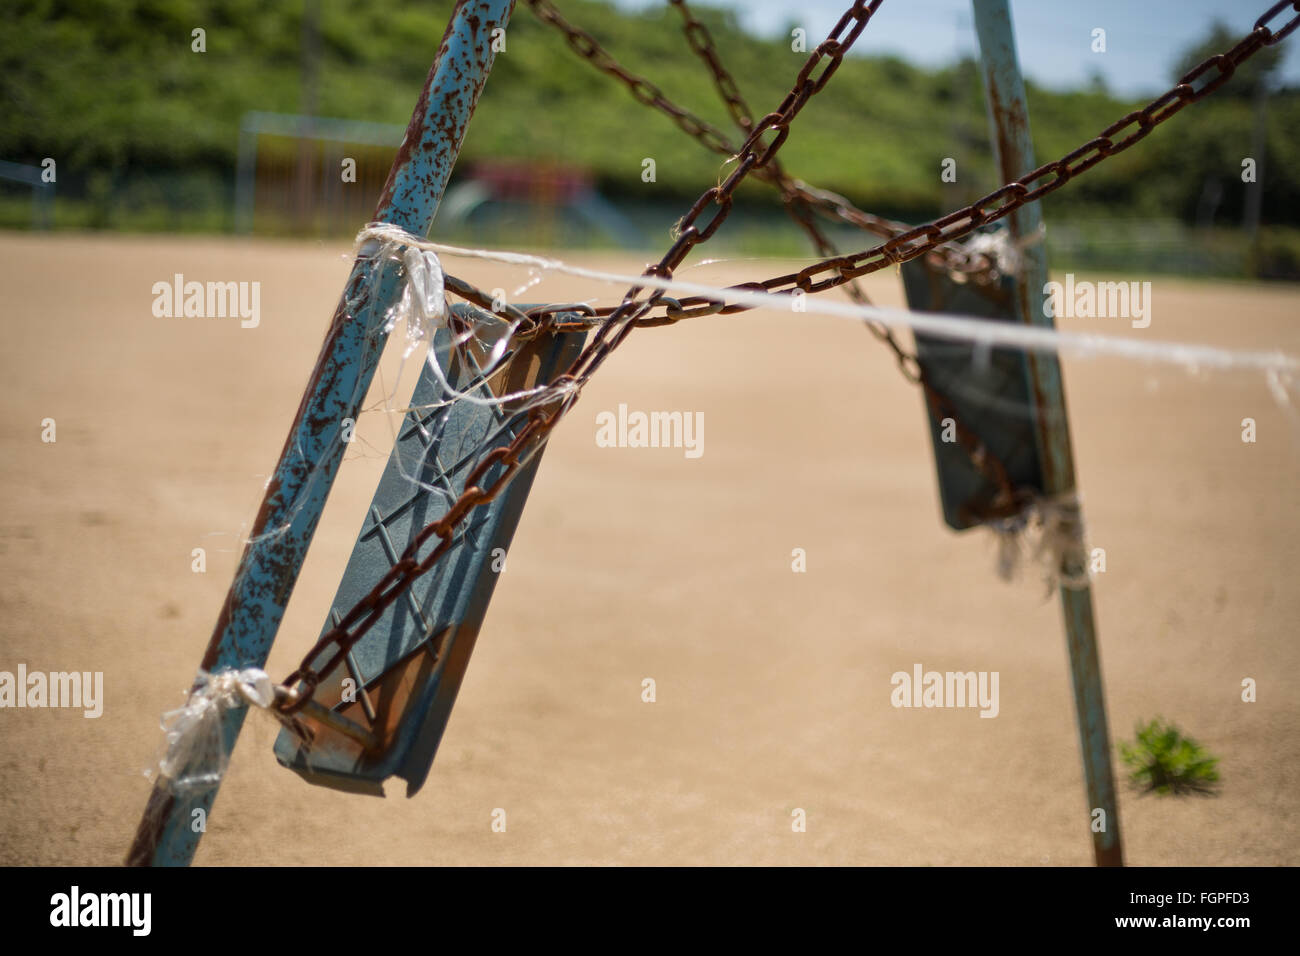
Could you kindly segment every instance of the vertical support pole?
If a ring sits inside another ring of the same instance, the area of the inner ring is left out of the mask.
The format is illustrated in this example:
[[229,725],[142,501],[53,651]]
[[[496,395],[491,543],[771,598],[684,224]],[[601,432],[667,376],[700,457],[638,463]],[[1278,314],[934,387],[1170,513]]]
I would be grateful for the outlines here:
[[[1104,812],[1104,830],[1092,832],[1095,859],[1098,866],[1120,866],[1123,860],[1107,719],[1090,587],[1060,587],[1088,802],[1090,822],[1099,808]],[[1031,141],[1025,89],[1019,66],[1008,0],[972,0],[991,125],[1002,182],[1010,182],[1037,167]],[[1045,492],[1049,496],[1069,495],[1075,491],[1074,463],[1060,365],[1055,354],[1029,353],[1028,366],[1036,435],[1043,463]],[[1035,239],[1042,225],[1040,204],[1032,201],[1008,216],[1013,241],[1031,240],[1022,247],[1022,268],[1017,280],[1017,306],[1023,323],[1053,328],[1053,318],[1044,315],[1042,293],[1048,277],[1044,244]],[[1061,568],[1065,580],[1085,571],[1083,566]],[[1083,561],[1082,554],[1066,558],[1071,565]]]
[[[387,337],[384,331],[385,314],[400,290],[397,274],[375,259],[376,243],[361,249],[326,336],[323,347],[249,536],[249,540],[200,667],[206,671],[264,666],[345,449],[341,434],[343,420],[357,417]],[[493,63],[492,30],[506,27],[515,0],[458,0],[373,218],[421,236],[427,236],[475,106]],[[187,865],[193,857],[216,794],[215,787],[190,798],[155,785],[126,861],[129,865]],[[222,727],[226,754],[232,752],[247,709],[227,710]]]

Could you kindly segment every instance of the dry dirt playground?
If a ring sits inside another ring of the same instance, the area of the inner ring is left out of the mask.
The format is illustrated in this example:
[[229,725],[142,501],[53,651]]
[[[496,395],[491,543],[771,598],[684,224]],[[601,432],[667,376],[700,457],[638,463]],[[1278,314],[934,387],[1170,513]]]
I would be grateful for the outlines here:
[[[414,799],[350,796],[309,786],[274,762],[270,721],[250,718],[197,855],[197,864],[1089,864],[1091,848],[1059,605],[1031,583],[1000,583],[986,534],[954,535],[941,525],[921,397],[896,374],[888,354],[852,321],[764,312],[639,331],[607,363],[551,441],[428,784]],[[0,864],[116,864],[122,860],[150,785],[141,772],[159,752],[159,715],[183,700],[236,564],[239,530],[254,514],[349,269],[349,243],[0,235],[4,323],[0,546],[0,669],[103,671],[105,704],[98,720],[68,710],[0,709]],[[1207,800],[1120,796],[1127,860],[1139,864],[1300,864],[1299,510],[1300,435],[1256,374],[1212,374],[1108,359],[1070,358],[1064,365],[1090,542],[1108,553],[1095,593],[1112,735],[1129,739],[1138,719],[1168,717],[1222,758],[1223,793]],[[1065,328],[1300,354],[1297,287],[1156,279],[1151,328],[1068,319]],[[377,410],[363,417],[282,626],[268,670],[282,678],[316,637],[388,450],[397,419]],[[890,675],[920,662],[926,669],[999,672],[1000,713],[892,708]],[[261,282],[261,322],[154,318],[150,287],[173,276]],[[632,409],[703,411],[704,455],[689,460],[680,449],[597,448],[594,415],[622,403]],[[690,274],[718,285],[781,271],[778,263],[729,261]],[[867,283],[875,302],[902,305],[898,276],[886,271]],[[459,274],[485,288],[504,285],[488,263],[455,263]],[[572,254],[575,261],[638,272],[641,258]],[[540,294],[576,298],[590,287],[554,277]],[[493,808],[508,810],[508,832],[491,832]],[[195,547],[208,549],[207,573],[190,571]],[[806,549],[807,573],[791,572],[792,548]],[[642,678],[657,681],[657,702],[641,702]],[[1240,700],[1245,677],[1257,680],[1258,702]],[[57,442],[41,441],[42,419],[56,419]],[[1257,442],[1240,440],[1245,417],[1257,420]],[[807,833],[791,832],[794,809],[807,811]]]

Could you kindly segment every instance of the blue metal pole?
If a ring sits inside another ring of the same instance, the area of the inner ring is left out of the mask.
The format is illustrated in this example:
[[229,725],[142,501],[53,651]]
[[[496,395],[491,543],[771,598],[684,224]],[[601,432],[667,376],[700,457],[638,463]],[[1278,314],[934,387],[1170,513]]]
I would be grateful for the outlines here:
[[[206,671],[264,666],[343,455],[342,421],[357,416],[386,340],[384,315],[400,291],[397,274],[373,259],[374,246],[361,250],[325,338],[323,346],[255,523],[201,666]],[[493,31],[507,25],[515,0],[458,0],[373,218],[424,237],[428,234],[472,114],[494,60]],[[155,786],[126,861],[134,865],[187,865],[192,859],[217,792],[215,787],[190,799]],[[223,728],[226,753],[232,752],[247,710],[227,710]]]
[[[1090,587],[1060,587],[1096,862],[1100,866],[1122,866],[1123,858],[1104,695]],[[972,0],[992,129],[1002,182],[1011,182],[1036,168],[1030,132],[1025,89],[1019,66],[1008,0]],[[1045,493],[1054,497],[1075,492],[1074,462],[1060,364],[1055,354],[1029,353],[1027,360],[1037,439],[1043,463]],[[1042,308],[1047,269],[1044,244],[1032,240],[1022,247],[1022,268],[1017,280],[1017,303],[1022,322],[1051,328],[1055,322]],[[1013,241],[1036,236],[1043,222],[1038,201],[1020,207],[1008,217]],[[1063,580],[1084,576],[1083,555],[1069,555],[1061,569]]]

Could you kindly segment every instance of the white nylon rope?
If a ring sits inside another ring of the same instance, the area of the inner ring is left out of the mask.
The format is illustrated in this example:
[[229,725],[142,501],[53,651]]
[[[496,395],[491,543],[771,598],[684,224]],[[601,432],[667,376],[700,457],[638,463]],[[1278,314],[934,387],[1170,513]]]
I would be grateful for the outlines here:
[[[1275,394],[1300,367],[1300,359],[1278,350],[1268,351],[1232,349],[1200,344],[1141,340],[1097,333],[1080,333],[1012,323],[982,321],[974,317],[943,313],[920,313],[907,310],[823,300],[807,294],[800,305],[804,312],[858,320],[869,319],[897,329],[903,327],[928,334],[987,347],[1012,347],[1038,352],[1059,352],[1083,356],[1108,355],[1134,360],[1180,365],[1192,371],[1208,368],[1261,370],[1269,374],[1270,389]],[[357,235],[360,254],[369,255],[375,244],[409,246],[448,256],[477,259],[524,266],[631,287],[638,286],[710,297],[718,301],[791,311],[791,296],[744,289],[725,289],[669,277],[627,275],[575,266],[556,259],[521,253],[467,248],[433,242],[413,235],[394,225],[373,223]]]

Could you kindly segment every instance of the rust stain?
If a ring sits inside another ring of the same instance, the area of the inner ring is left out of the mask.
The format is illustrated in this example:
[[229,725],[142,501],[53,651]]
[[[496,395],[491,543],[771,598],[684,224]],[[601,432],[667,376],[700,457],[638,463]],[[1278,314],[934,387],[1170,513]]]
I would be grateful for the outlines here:
[[372,731],[377,739],[375,748],[366,748],[359,742],[303,713],[299,717],[312,733],[312,748],[345,755],[349,760],[360,761],[381,757],[392,745],[416,697],[427,685],[438,663],[440,649],[449,631],[448,627],[421,644],[361,688],[374,707],[375,716],[371,720],[361,694],[354,701],[344,702],[342,683],[345,676],[341,669],[323,679],[314,696],[334,701],[330,710]]
[[[986,83],[996,139],[996,149],[1003,182],[1015,181],[1020,173],[1014,166],[1013,158],[1018,152],[1016,145],[1017,138],[1015,134],[1022,129],[1022,124],[1014,109],[1009,109],[1002,101],[999,87],[993,74],[989,72]],[[1019,233],[1016,213],[1008,217],[1014,235]]]
[[[463,11],[468,0],[460,0],[453,12],[390,173],[372,219],[383,220],[390,218],[394,206],[407,206],[417,193],[424,194],[432,191],[447,171],[440,171],[438,162],[434,161],[422,170],[415,160],[418,153],[434,151],[439,139],[444,139],[445,152],[454,156],[458,150],[474,106],[487,78],[486,70],[467,71],[465,64],[449,55],[455,24],[468,25],[474,54],[473,61],[481,63],[491,58],[485,22],[478,15]],[[441,91],[436,83],[438,71],[446,69],[454,82]],[[399,193],[398,174],[405,169],[409,173],[421,170]],[[427,233],[429,222],[406,224],[412,231]],[[430,112],[430,98],[436,94],[441,97],[441,109]]]

